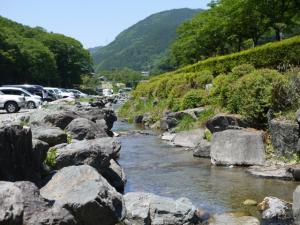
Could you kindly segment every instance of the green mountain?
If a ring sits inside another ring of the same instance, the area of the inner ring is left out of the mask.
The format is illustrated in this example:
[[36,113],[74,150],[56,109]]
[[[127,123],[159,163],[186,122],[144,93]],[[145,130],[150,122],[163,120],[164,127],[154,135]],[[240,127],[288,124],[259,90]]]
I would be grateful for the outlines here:
[[115,40],[108,45],[104,47],[97,49],[97,47],[90,50],[94,63],[96,72],[107,70],[117,69],[127,67],[131,69],[139,71],[146,70],[151,70],[158,59],[166,55],[170,44],[175,40],[177,27],[187,20],[191,19],[195,14],[200,12],[202,10],[196,10],[185,8],[183,9],[175,9],[154,14],[132,26],[118,35]]

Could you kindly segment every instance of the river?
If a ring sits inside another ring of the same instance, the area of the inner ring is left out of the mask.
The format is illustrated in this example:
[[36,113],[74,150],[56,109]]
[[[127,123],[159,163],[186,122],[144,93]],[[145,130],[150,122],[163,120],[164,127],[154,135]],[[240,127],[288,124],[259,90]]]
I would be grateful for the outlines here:
[[[210,160],[206,159],[194,158],[191,152],[183,149],[170,146],[160,139],[159,135],[146,135],[137,134],[133,135],[118,137],[122,144],[121,156],[119,161],[124,170],[127,177],[127,183],[125,192],[149,192],[174,198],[185,197],[189,198],[197,207],[206,209],[210,212],[215,213],[231,212],[235,211],[240,212],[248,212],[253,215],[259,216],[255,208],[243,206],[244,199],[252,199],[261,202],[267,196],[274,196],[291,202],[293,192],[299,183],[287,181],[257,178],[246,173],[244,168],[215,167],[210,164]],[[125,122],[117,121],[114,126],[114,131],[131,131],[137,128]]]

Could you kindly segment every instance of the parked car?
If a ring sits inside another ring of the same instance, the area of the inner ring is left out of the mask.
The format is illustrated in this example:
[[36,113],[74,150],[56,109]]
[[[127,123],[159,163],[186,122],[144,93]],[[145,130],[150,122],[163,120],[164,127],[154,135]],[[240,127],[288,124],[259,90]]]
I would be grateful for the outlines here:
[[74,97],[79,97],[77,98],[82,97],[87,97],[88,95],[84,93],[81,92],[81,91],[74,89],[67,89],[67,91],[71,92],[76,96]]
[[10,95],[4,94],[4,93],[0,91],[0,109],[4,109],[9,113],[14,113],[18,112],[21,108],[25,107],[26,102],[24,96],[16,95]]
[[0,87],[0,91],[5,94],[8,95],[24,96],[25,98],[26,103],[26,107],[31,109],[39,107],[42,103],[42,101],[41,97],[37,95],[33,95],[29,92],[24,89],[20,88],[12,87]]
[[62,97],[61,92],[59,88],[48,87],[44,87],[45,90],[52,94],[57,98],[55,99],[61,99]]
[[61,92],[62,97],[65,98],[75,98],[75,97],[74,93],[71,92],[66,89],[62,88],[59,88],[59,89]]
[[4,85],[1,87],[14,87],[21,88],[28,91],[29,92],[34,95],[38,95],[39,96],[44,100],[48,98],[47,93],[42,86],[38,85],[33,85],[26,84],[22,85]]

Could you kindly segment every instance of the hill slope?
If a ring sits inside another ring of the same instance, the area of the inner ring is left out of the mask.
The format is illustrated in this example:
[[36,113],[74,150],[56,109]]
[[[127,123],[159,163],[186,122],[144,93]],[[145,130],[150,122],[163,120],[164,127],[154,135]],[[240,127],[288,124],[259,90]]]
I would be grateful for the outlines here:
[[96,71],[107,70],[111,70],[111,69],[127,67],[138,71],[151,69],[156,59],[166,54],[166,52],[171,43],[175,40],[177,27],[185,21],[192,18],[197,13],[202,10],[194,10],[185,8],[183,9],[175,9],[154,14],[136,24],[119,34],[113,42],[102,48],[95,50],[95,48],[91,49],[92,58],[93,58]]

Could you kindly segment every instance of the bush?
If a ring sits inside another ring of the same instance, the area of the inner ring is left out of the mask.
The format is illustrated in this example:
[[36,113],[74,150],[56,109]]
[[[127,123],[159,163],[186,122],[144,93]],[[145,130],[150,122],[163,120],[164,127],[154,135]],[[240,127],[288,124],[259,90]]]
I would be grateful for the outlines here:
[[231,112],[238,113],[244,116],[252,122],[257,122],[262,123],[266,122],[269,109],[278,109],[283,107],[283,102],[278,102],[278,96],[275,94],[278,90],[283,89],[287,82],[286,78],[282,75],[276,71],[267,69],[261,69],[253,72],[241,78],[237,81],[229,95],[228,108]]
[[254,71],[255,69],[253,65],[249,64],[244,64],[237,66],[232,69],[232,73],[233,75],[238,77],[238,78],[248,74]]
[[176,131],[180,131],[189,130],[193,128],[195,120],[189,115],[185,115],[179,122],[179,123],[176,128]]
[[283,63],[288,63],[292,65],[299,65],[300,45],[300,35],[295,37],[278,42],[270,43],[251,49],[228,55],[223,56],[213,57],[208,59],[189,66],[183,68],[176,71],[176,73],[187,73],[206,70],[210,70],[215,75],[223,73],[227,73],[231,71],[235,67],[239,65],[247,63],[252,65],[256,68],[261,68],[265,67],[272,68],[277,68],[277,66]]
[[193,89],[186,93],[187,94],[183,97],[181,105],[181,109],[197,108],[198,107],[203,106],[206,104],[206,100],[207,96],[206,91],[202,89]]

